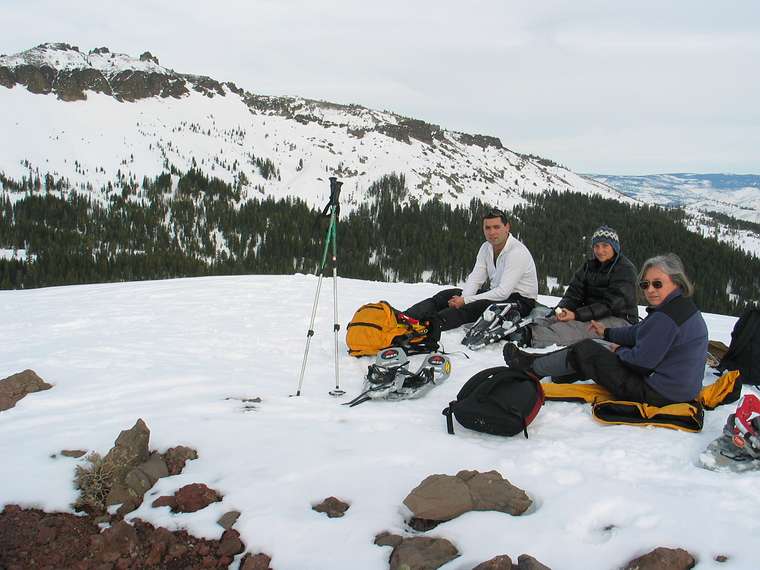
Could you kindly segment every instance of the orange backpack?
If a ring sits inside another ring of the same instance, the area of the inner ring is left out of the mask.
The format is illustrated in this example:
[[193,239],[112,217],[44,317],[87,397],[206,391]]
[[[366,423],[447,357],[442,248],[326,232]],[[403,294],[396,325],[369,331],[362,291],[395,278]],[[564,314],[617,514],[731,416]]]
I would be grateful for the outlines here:
[[382,349],[391,346],[398,346],[403,348],[408,355],[432,352],[437,351],[438,345],[436,336],[431,331],[430,323],[416,320],[406,316],[384,301],[362,305],[357,311],[347,326],[346,339],[349,354],[356,356],[373,356]]

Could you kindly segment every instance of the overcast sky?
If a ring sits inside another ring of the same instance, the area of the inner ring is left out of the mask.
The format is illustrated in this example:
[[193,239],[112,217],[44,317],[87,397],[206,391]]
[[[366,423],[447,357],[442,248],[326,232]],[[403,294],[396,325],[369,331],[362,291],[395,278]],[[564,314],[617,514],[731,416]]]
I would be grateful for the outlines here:
[[301,96],[394,111],[455,130],[497,136],[511,150],[546,156],[582,173],[639,174],[670,172],[715,172],[760,173],[760,1],[702,0],[622,2],[618,0],[537,1],[387,0],[380,2],[337,0],[162,0],[1,0],[0,54],[13,54],[44,42],[67,42],[85,51],[102,46],[134,56],[150,50],[163,65],[181,72],[208,75],[260,94]]

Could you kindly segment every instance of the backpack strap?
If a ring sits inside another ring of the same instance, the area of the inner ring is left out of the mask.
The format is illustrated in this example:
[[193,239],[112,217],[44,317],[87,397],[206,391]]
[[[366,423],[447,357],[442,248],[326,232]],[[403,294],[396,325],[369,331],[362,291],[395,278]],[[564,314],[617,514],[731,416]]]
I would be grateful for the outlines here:
[[452,435],[454,435],[454,428],[452,414],[453,413],[452,408],[457,402],[456,400],[450,402],[448,406],[442,410],[442,414],[446,417],[447,428],[447,432]]

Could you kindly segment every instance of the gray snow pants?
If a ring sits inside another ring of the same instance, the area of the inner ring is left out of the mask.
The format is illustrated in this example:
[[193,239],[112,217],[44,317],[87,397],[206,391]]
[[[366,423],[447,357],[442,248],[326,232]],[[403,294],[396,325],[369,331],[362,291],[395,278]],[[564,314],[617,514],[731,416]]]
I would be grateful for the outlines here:
[[[570,346],[586,339],[597,339],[601,337],[590,330],[588,322],[572,321],[561,322],[553,317],[537,319],[531,327],[532,338],[531,346],[537,348],[543,348],[554,345],[565,346]],[[614,317],[607,317],[597,321],[610,328],[626,326],[631,325],[625,319]]]

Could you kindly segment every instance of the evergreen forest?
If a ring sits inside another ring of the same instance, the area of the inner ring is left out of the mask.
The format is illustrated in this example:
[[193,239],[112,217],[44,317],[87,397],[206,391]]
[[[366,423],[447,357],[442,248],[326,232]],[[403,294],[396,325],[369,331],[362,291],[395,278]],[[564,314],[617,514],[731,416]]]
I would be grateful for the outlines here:
[[[132,180],[98,194],[69,191],[66,181],[47,176],[39,181],[0,179],[5,189],[0,206],[0,248],[26,250],[26,259],[0,259],[0,289],[211,275],[318,273],[329,218],[297,198],[241,200],[241,183],[229,184],[193,169],[186,173],[166,173],[137,185]],[[747,303],[760,299],[760,260],[713,238],[705,238],[687,230],[683,211],[643,205],[634,207],[611,200],[572,193],[549,192],[537,195],[525,194],[526,203],[509,214],[514,235],[528,246],[535,258],[542,293],[560,295],[575,271],[590,254],[590,236],[601,223],[616,228],[625,254],[638,266],[650,256],[671,251],[680,254],[696,287],[695,300],[703,311],[739,315]],[[424,280],[445,284],[458,284],[468,275],[482,241],[481,218],[490,205],[476,200],[455,207],[436,200],[420,203],[409,197],[403,175],[389,174],[369,186],[365,202],[352,212],[340,215],[337,231],[339,276],[370,280],[416,282]],[[546,277],[555,278],[560,285],[548,290]]]

